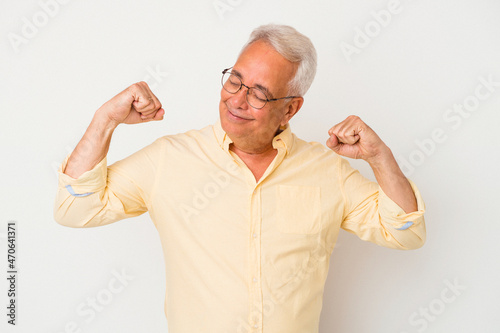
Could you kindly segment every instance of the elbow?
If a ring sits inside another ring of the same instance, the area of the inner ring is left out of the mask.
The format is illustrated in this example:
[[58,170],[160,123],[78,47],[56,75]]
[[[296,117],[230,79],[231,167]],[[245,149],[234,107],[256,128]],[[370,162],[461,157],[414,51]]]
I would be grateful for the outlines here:
[[426,232],[425,223],[422,217],[422,220],[418,222],[418,227],[417,227],[413,230],[411,230],[412,234],[410,238],[409,246],[408,249],[413,250],[418,249],[423,247],[426,241]]
[[420,248],[424,245],[426,240],[426,236],[425,231],[420,230],[414,231],[416,230],[407,229],[407,230],[396,232],[398,233],[391,233],[384,229],[384,246],[400,250],[415,250]]
[[67,207],[63,204],[64,205],[58,205],[56,201],[53,212],[53,217],[56,223],[63,226],[67,227],[76,228],[83,228],[88,226],[89,221],[88,214],[84,214],[80,209],[76,209],[76,207]]
[[93,222],[96,216],[102,209],[100,202],[96,203],[94,196],[88,195],[75,195],[71,194],[72,190],[71,191],[66,188],[61,188],[57,194],[54,202],[53,211],[53,218],[60,225],[73,228],[82,228],[89,227]]
[[55,222],[61,225],[66,227],[77,228],[85,226],[78,223],[74,223],[76,222],[76,220],[64,212],[60,210],[54,210],[54,214],[53,215]]
[[53,210],[53,215],[54,221],[60,225],[70,227],[72,227],[71,222],[72,219],[69,217],[67,213],[68,211],[64,204],[65,200],[61,199],[58,194],[54,203]]
[[426,237],[425,233],[423,234],[413,234],[412,236],[405,240],[401,247],[401,249],[406,250],[415,250],[423,247],[426,241]]
[[425,239],[423,239],[419,238],[419,239],[413,242],[407,249],[410,250],[414,250],[419,249],[423,247],[425,243]]

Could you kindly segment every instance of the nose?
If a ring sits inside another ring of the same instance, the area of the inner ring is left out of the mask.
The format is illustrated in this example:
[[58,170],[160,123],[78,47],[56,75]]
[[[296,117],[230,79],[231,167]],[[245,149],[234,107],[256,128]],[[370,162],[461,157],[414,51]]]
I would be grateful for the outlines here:
[[229,99],[233,107],[238,108],[244,109],[248,108],[247,97],[248,89],[250,88],[243,84],[240,90],[234,94],[231,95]]

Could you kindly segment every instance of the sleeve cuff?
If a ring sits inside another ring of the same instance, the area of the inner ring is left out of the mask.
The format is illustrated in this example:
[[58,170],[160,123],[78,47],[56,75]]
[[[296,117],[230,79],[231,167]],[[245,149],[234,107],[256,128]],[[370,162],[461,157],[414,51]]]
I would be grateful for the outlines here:
[[107,161],[105,157],[92,169],[85,172],[76,179],[62,172],[66,167],[70,154],[68,154],[58,169],[59,180],[58,181],[59,187],[65,187],[72,196],[81,197],[86,196],[103,189],[106,187],[107,171]]
[[417,187],[412,181],[408,179],[414,193],[417,203],[417,211],[407,213],[398,205],[385,194],[381,188],[379,188],[379,211],[383,221],[386,221],[390,223],[392,227],[398,230],[405,230],[416,224],[423,222],[423,217],[425,210],[425,204]]

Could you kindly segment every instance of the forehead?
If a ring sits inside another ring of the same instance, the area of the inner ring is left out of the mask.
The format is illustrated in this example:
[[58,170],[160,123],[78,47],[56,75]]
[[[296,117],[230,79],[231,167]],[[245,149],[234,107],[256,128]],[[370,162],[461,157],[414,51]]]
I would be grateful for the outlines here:
[[289,61],[282,56],[268,44],[262,41],[256,41],[247,47],[242,53],[233,67],[233,69],[239,73],[245,84],[252,86],[259,85],[265,87],[272,92],[279,92],[286,91],[288,83],[295,73],[297,65]]

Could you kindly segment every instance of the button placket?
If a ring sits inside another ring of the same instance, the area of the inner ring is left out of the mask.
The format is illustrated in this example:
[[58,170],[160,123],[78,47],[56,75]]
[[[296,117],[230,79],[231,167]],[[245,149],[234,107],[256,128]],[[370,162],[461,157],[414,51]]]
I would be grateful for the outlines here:
[[251,223],[250,228],[250,246],[249,250],[250,262],[250,279],[253,283],[250,284],[250,311],[249,318],[256,333],[257,332],[262,332],[263,312],[263,306],[262,289],[260,284],[261,264],[261,197],[260,186],[257,186],[252,193],[250,202],[251,206],[250,208],[251,214],[250,219]]

